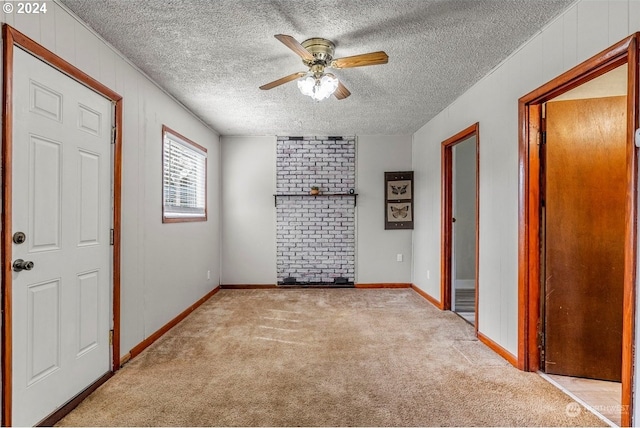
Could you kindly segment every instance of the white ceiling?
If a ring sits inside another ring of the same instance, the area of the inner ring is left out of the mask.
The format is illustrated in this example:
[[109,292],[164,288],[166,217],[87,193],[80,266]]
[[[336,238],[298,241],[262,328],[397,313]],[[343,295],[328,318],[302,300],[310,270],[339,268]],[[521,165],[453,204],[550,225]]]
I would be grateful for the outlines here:
[[[410,134],[416,131],[571,4],[573,0],[216,0],[61,0],[65,5],[142,70],[214,129],[224,135],[383,135]],[[336,44],[335,58],[381,50],[389,54],[389,64],[334,71],[353,95],[340,101],[333,98],[317,103],[299,93],[294,81],[268,91],[258,90],[261,85],[298,71],[307,71],[299,57],[272,36],[279,33],[291,35],[300,42],[311,37],[328,38]]]

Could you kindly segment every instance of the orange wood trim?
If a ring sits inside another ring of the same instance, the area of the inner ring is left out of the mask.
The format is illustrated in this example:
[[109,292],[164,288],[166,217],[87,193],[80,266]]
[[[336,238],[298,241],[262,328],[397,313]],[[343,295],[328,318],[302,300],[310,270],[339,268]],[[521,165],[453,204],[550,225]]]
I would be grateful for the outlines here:
[[478,272],[479,250],[479,155],[479,122],[472,125],[459,132],[441,143],[441,285],[442,310],[451,310],[452,264],[452,253],[453,249],[452,238],[453,231],[451,219],[453,218],[453,154],[452,150],[454,146],[475,135],[476,139],[476,188],[475,211],[476,219],[475,230],[476,240],[475,263],[475,328],[477,333],[478,325]]
[[633,404],[632,400],[634,371],[633,360],[635,335],[637,235],[637,151],[634,145],[633,134],[639,125],[640,91],[637,83],[640,76],[638,68],[639,55],[638,48],[640,33],[635,33],[519,99],[519,198],[518,277],[519,306],[518,319],[518,354],[517,367],[523,370],[536,371],[541,367],[537,346],[537,329],[541,321],[540,306],[540,259],[539,244],[540,220],[539,216],[540,196],[540,160],[537,148],[541,126],[541,104],[589,80],[605,73],[623,64],[628,63],[628,130],[629,150],[627,158],[628,194],[626,215],[623,322],[622,378],[622,426],[632,426]]
[[528,255],[530,248],[528,240],[529,222],[528,210],[530,189],[529,184],[529,172],[530,168],[529,155],[529,140],[528,136],[529,112],[530,107],[520,98],[518,106],[519,127],[518,132],[519,145],[518,162],[518,181],[519,185],[518,204],[518,363],[517,367],[521,370],[530,370],[528,341],[529,335],[528,321],[529,315],[529,281],[528,277],[529,259]]
[[458,143],[467,139],[475,134],[478,134],[479,130],[479,123],[477,122],[468,127],[442,142],[442,146],[450,147]]
[[23,48],[65,74],[71,77],[94,90],[109,99],[115,101],[123,99],[120,95],[114,91],[55,54],[20,32],[11,26],[4,24],[8,27],[8,31],[12,37],[13,43]]
[[476,241],[475,256],[475,321],[474,326],[476,335],[478,334],[479,328],[479,271],[480,239],[480,160],[480,126],[478,122],[475,125],[476,147],[476,177],[475,224],[475,237]]
[[624,279],[622,373],[621,426],[631,426],[638,421],[633,421],[632,406],[634,375],[634,357],[636,297],[636,286],[637,224],[637,202],[638,180],[637,150],[634,143],[634,132],[640,125],[640,90],[639,86],[640,74],[639,66],[640,56],[640,33],[636,33],[636,37],[630,41],[628,63],[628,90],[627,94],[628,108],[627,137],[628,143],[627,162],[628,194],[626,211],[625,258]]
[[3,136],[2,153],[3,164],[2,173],[2,230],[1,234],[2,246],[2,326],[2,426],[11,426],[12,392],[12,280],[11,270],[12,250],[11,232],[12,228],[12,135],[13,113],[12,107],[13,87],[13,36],[9,26],[5,24],[3,28],[3,109],[2,132]]
[[[164,205],[163,203],[161,211],[162,213],[162,223],[174,223],[197,222],[206,222],[208,218],[208,199],[207,195],[208,191],[208,156],[205,162],[205,208],[204,217],[170,218],[165,217],[164,212]],[[208,153],[206,148],[185,137],[181,134],[177,132],[165,125],[162,125],[162,143],[161,147],[164,147],[164,142],[165,134],[170,134],[197,148],[205,153]],[[164,150],[162,150],[162,160],[161,164],[162,172],[161,179],[162,177],[162,193],[164,196]]]
[[566,72],[529,93],[520,99],[526,104],[531,104],[540,103],[553,98],[569,90],[581,85],[584,81],[601,75],[626,62],[626,59],[631,48],[632,40],[637,37],[637,33],[628,37],[579,64]]
[[478,332],[477,336],[479,340],[515,367],[517,367],[518,362],[517,357],[495,342],[483,334]]
[[121,202],[122,198],[122,158],[123,102],[122,98],[114,101],[115,126],[114,171],[113,225],[114,231],[113,262],[113,318],[112,367],[112,371],[116,371],[121,367],[120,358],[121,336],[120,324],[121,316],[121,228],[122,206]]
[[129,353],[127,353],[120,358],[120,362],[121,366],[124,366],[131,358],[131,354]]
[[542,137],[543,124],[541,120],[542,112],[542,103],[530,109],[529,150],[530,173],[534,174],[535,179],[529,178],[529,192],[530,200],[528,206],[528,218],[529,232],[528,241],[530,246],[528,255],[529,263],[528,271],[529,279],[529,299],[530,311],[528,323],[529,333],[528,347],[530,352],[529,363],[537,369],[541,369],[541,361],[537,341],[537,337],[541,324],[541,302],[542,290],[540,286],[541,278],[541,255],[540,251],[541,245],[540,229],[541,227],[540,208],[541,194],[540,177],[542,165],[538,147]]
[[217,286],[200,299],[162,327],[131,349],[129,360],[134,358],[161,337],[167,332],[174,327],[196,309],[219,291],[221,286]]
[[411,284],[411,288],[417,293],[424,298],[438,309],[443,310],[442,305],[442,303],[438,301],[433,297],[415,285],[416,284]]
[[528,109],[523,106],[519,108],[522,119],[527,121],[521,129],[523,141],[519,148],[520,156],[519,172],[521,181],[519,216],[519,241],[523,247],[519,249],[519,279],[523,282],[519,283],[519,305],[525,305],[527,311],[519,311],[519,335],[524,336],[521,344],[519,338],[519,360],[518,367],[524,370],[537,371],[540,367],[539,351],[537,345],[537,336],[540,320],[540,211],[540,159],[538,147],[540,142],[541,120],[541,104],[530,105]]
[[86,398],[90,395],[115,374],[113,372],[109,372],[101,377],[80,393],[60,408],[35,425],[38,427],[51,427],[67,415],[73,410]]
[[527,322],[528,330],[528,343],[529,355],[528,360],[531,368],[537,370],[541,368],[540,354],[537,342],[537,337],[541,322],[540,314],[541,309],[540,300],[542,291],[540,287],[541,262],[540,245],[541,247],[540,232],[541,225],[540,212],[541,190],[540,185],[541,161],[538,147],[540,143],[542,126],[541,119],[542,104],[538,104],[531,108],[529,114],[530,126],[528,131],[529,145],[528,149],[529,171],[529,183],[527,221],[529,229],[527,239],[529,246],[529,252],[527,256],[529,263],[527,268],[528,280],[528,303],[530,310]]
[[116,371],[120,366],[119,360],[120,338],[120,318],[121,218],[122,156],[122,97],[117,93],[7,24],[3,24],[3,115],[2,132],[3,136],[2,153],[3,158],[2,179],[3,198],[2,203],[2,244],[2,351],[2,426],[11,426],[12,396],[12,304],[11,293],[12,281],[11,272],[12,244],[11,238],[12,220],[12,130],[13,117],[12,90],[13,59],[14,45],[24,49],[56,69],[112,101],[115,105],[116,140],[114,158],[114,199],[113,203],[114,213],[113,223],[114,231],[113,260],[113,301],[112,314],[113,318],[112,371]]
[[[323,287],[319,286],[315,287],[293,286],[280,286],[273,284],[221,284],[220,289],[280,289],[303,288],[339,288],[329,285]],[[412,284],[410,283],[356,283],[353,288],[364,288],[362,289],[371,288],[411,288]]]
[[[207,220],[206,207],[205,210],[205,216],[203,217],[199,217],[177,218],[167,218],[163,216],[163,223],[178,223],[199,222],[206,222]],[[206,200],[206,195],[205,198]]]
[[446,310],[450,310],[451,306],[451,274],[452,252],[452,243],[451,239],[452,231],[452,191],[451,187],[452,179],[452,154],[451,149],[443,141],[441,149],[441,262],[440,271],[441,275],[440,284],[440,289],[441,309]]
[[[221,284],[220,287],[222,289],[274,289],[281,288],[274,284]],[[285,287],[288,288],[290,287]]]
[[196,143],[192,140],[188,138],[167,126],[166,125],[162,125],[162,129],[163,139],[165,133],[169,133],[187,143],[206,153],[208,153],[207,149],[204,147]]
[[411,288],[412,283],[356,283],[355,288],[371,289],[386,288]]

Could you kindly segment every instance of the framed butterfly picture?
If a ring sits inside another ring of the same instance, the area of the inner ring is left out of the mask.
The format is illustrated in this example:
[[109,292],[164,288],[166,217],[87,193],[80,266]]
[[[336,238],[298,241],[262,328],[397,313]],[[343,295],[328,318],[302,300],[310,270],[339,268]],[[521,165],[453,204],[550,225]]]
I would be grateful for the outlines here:
[[410,200],[412,197],[412,191],[411,184],[412,184],[410,180],[401,180],[397,181],[392,181],[388,182],[387,187],[387,199],[391,200],[398,199],[406,199]]
[[402,229],[413,229],[413,171],[405,171],[403,172],[385,172],[385,230]]

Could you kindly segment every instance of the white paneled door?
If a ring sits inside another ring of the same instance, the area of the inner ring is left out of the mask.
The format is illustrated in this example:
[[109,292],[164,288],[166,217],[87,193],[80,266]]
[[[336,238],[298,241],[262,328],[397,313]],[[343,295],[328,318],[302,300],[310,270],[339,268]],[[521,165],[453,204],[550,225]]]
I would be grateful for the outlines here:
[[111,258],[110,235],[112,206],[111,187],[111,149],[112,105],[110,101],[17,47],[14,51],[13,95],[13,216],[12,332],[13,340],[12,423],[18,426],[29,426],[37,423],[110,371],[110,323]]

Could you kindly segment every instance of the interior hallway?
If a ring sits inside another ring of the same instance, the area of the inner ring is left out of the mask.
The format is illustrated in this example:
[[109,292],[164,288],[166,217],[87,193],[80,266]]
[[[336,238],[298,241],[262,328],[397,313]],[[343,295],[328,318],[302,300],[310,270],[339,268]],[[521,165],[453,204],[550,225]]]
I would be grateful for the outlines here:
[[602,426],[603,422],[583,409],[572,417],[566,410],[573,400],[536,374],[519,371],[475,339],[473,327],[452,312],[440,312],[411,289],[270,289],[264,290],[221,290],[177,326],[128,364],[60,422],[62,426],[472,426]]

